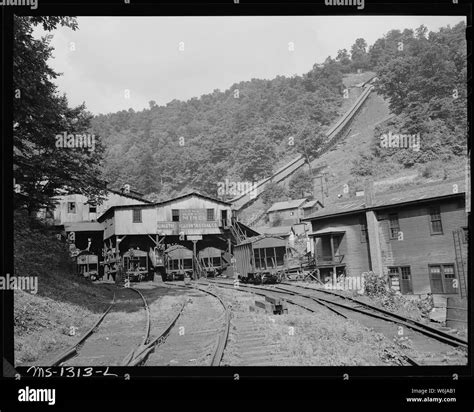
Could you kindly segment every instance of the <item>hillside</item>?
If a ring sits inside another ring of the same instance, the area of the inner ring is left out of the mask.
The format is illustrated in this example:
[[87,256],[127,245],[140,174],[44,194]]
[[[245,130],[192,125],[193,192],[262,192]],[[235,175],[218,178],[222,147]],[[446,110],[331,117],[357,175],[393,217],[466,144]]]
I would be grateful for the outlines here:
[[28,364],[41,364],[51,359],[51,353],[58,353],[71,345],[98,319],[112,299],[113,294],[106,286],[94,284],[87,279],[74,274],[72,262],[64,243],[57,240],[48,227],[17,212],[15,219],[14,255],[16,276],[29,276],[37,278],[37,293],[32,293],[18,289],[14,291],[15,359],[17,365]]
[[217,195],[218,182],[227,179],[237,182],[248,181],[253,182],[269,175],[277,162],[296,155],[299,149],[298,144],[288,141],[291,136],[296,137],[300,130],[307,128],[313,131],[324,130],[337,118],[343,104],[343,76],[336,61],[329,60],[322,67],[315,65],[313,69],[302,76],[287,77],[279,76],[271,80],[252,80],[235,84],[223,92],[219,91],[183,102],[174,100],[165,106],[158,106],[151,101],[149,109],[138,112],[132,110],[95,117],[92,122],[92,131],[100,137],[106,148],[104,156],[104,178],[114,186],[130,183],[139,191],[148,195],[155,200],[178,194],[193,188],[213,196]]
[[[105,147],[103,167],[104,178],[114,187],[128,182],[152,200],[161,200],[195,189],[212,196],[218,196],[217,188],[224,179],[234,182],[258,182],[299,155],[312,159],[313,169],[327,174],[328,198],[341,194],[341,187],[347,184],[351,193],[360,188],[365,179],[397,179],[406,175],[445,179],[459,172],[466,152],[466,72],[464,23],[441,29],[437,32],[428,32],[424,25],[415,30],[391,30],[369,48],[363,39],[356,39],[351,57],[343,49],[334,60],[329,56],[323,64],[315,64],[307,74],[290,78],[279,76],[271,80],[252,80],[235,84],[223,92],[219,91],[183,102],[175,100],[164,106],[158,106],[151,100],[149,109],[138,112],[132,110],[97,116],[92,121],[92,129],[101,139]],[[340,118],[362,91],[359,86],[376,74],[377,78],[374,91],[345,136],[341,136],[338,144],[321,156],[317,155],[325,131]],[[403,148],[381,148],[378,137],[394,132],[421,136],[422,143],[419,151]],[[302,192],[312,191],[311,180],[301,172],[288,179],[271,197],[301,197]],[[259,199],[244,215],[244,221],[250,221],[265,207]]]
[[[467,151],[467,126],[466,73],[464,24],[443,28],[437,33],[428,33],[424,26],[416,30],[391,31],[370,48],[368,61],[377,74],[376,87],[348,131],[330,151],[319,156],[311,162],[313,173],[325,173],[324,196],[318,191],[315,196],[328,204],[342,198],[354,196],[357,190],[363,189],[365,179],[374,180],[378,191],[464,176]],[[243,213],[243,221],[251,222],[274,201],[311,196],[313,189],[307,166],[278,185],[270,186],[262,196],[266,201],[259,199]],[[417,148],[405,146],[398,136],[417,137],[418,144]],[[397,40],[404,42],[403,53],[397,49]],[[254,223],[260,226],[265,223],[263,219]],[[444,60],[436,59],[436,54],[442,55]]]

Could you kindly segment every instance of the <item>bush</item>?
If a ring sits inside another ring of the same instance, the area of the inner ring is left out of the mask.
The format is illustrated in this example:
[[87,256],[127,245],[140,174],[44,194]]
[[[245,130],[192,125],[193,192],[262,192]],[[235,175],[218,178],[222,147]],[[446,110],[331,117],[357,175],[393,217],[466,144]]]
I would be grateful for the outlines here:
[[429,313],[433,308],[433,300],[431,295],[421,299],[407,299],[399,292],[389,288],[388,285],[387,278],[376,274],[371,271],[364,275],[364,293],[375,302],[378,306],[395,313],[418,320],[428,317]]
[[276,202],[286,200],[288,196],[285,187],[274,182],[269,182],[261,196],[263,202],[265,206],[269,206]]
[[381,296],[386,295],[388,291],[387,284],[385,277],[378,275],[371,271],[364,274],[364,293],[368,296],[373,297],[377,297]]

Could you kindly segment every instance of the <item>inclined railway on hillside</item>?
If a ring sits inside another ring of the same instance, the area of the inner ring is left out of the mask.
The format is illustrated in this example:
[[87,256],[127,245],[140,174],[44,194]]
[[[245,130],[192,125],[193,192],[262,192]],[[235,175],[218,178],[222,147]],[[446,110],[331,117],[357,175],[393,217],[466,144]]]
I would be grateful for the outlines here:
[[[258,182],[251,193],[244,193],[232,199],[231,201],[235,209],[239,211],[251,203],[263,193],[267,184],[280,182],[286,179],[304,166],[306,161],[303,155],[300,155],[275,172],[269,177]],[[361,94],[349,109],[326,133],[327,138],[324,147],[320,150],[319,155],[321,155],[331,148],[341,135],[345,133],[374,88],[372,84],[374,78],[372,78],[362,84],[363,90]]]

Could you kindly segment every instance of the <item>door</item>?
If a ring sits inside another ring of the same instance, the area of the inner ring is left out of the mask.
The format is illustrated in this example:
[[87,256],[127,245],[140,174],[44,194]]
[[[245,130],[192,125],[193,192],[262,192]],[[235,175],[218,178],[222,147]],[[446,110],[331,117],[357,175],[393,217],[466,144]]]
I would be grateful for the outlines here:
[[409,266],[405,266],[401,267],[389,267],[389,278],[390,286],[392,289],[400,291],[403,294],[409,294],[413,293],[411,271]]
[[222,210],[221,213],[221,219],[222,223],[221,223],[224,227],[228,226],[227,219],[227,210]]
[[394,267],[390,267],[392,268],[389,268],[389,284],[390,288],[396,291],[400,291],[400,277],[399,273],[398,268]]
[[408,267],[401,267],[401,277],[400,281],[401,293],[404,294],[410,294],[413,292],[412,287],[411,274],[410,267],[406,266]]

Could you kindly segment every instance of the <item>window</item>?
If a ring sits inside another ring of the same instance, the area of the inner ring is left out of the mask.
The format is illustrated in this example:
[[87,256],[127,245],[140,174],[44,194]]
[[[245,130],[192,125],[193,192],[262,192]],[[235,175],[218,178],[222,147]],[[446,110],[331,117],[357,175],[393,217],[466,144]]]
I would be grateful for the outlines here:
[[76,213],[76,203],[74,202],[68,202],[68,213]]
[[400,224],[398,221],[398,214],[396,213],[392,213],[388,215],[388,223],[390,230],[390,239],[398,239],[398,234],[400,231]]
[[395,290],[399,290],[403,294],[408,294],[413,293],[412,282],[411,270],[409,266],[404,266],[400,267],[389,267],[389,279],[390,287]]
[[341,235],[334,235],[333,238],[333,245],[334,257],[336,256],[340,256],[340,244],[341,246],[343,236]]
[[[260,256],[260,252],[262,249],[257,248],[259,249],[254,249],[254,256],[255,268],[258,269],[264,268],[264,262],[261,261],[264,260],[264,256]],[[261,258],[263,257],[263,259]]]
[[179,220],[179,210],[173,209],[172,212],[172,221],[175,222],[179,222],[180,218]]
[[431,207],[429,213],[430,211],[430,230],[432,235],[435,234],[442,234],[443,232],[442,227],[441,216],[439,207]]
[[454,294],[458,292],[457,286],[455,281],[456,277],[453,264],[442,264],[438,265],[429,265],[429,272],[431,288],[431,293],[446,294]]
[[142,221],[142,210],[140,209],[133,209],[133,223],[141,223]]
[[461,228],[463,229],[463,233],[462,242],[465,244],[469,243],[468,242],[469,237],[468,236],[468,228],[466,227]]
[[264,248],[263,251],[265,255],[266,259],[266,269],[271,268],[275,268],[276,266],[275,248]]
[[216,220],[214,218],[214,209],[207,209],[207,221],[212,221]]
[[362,217],[361,216],[359,221],[360,227],[360,239],[361,243],[367,243],[368,241],[368,231],[366,222],[364,218]]
[[92,205],[90,205],[89,208],[89,213],[97,213],[97,207]]

